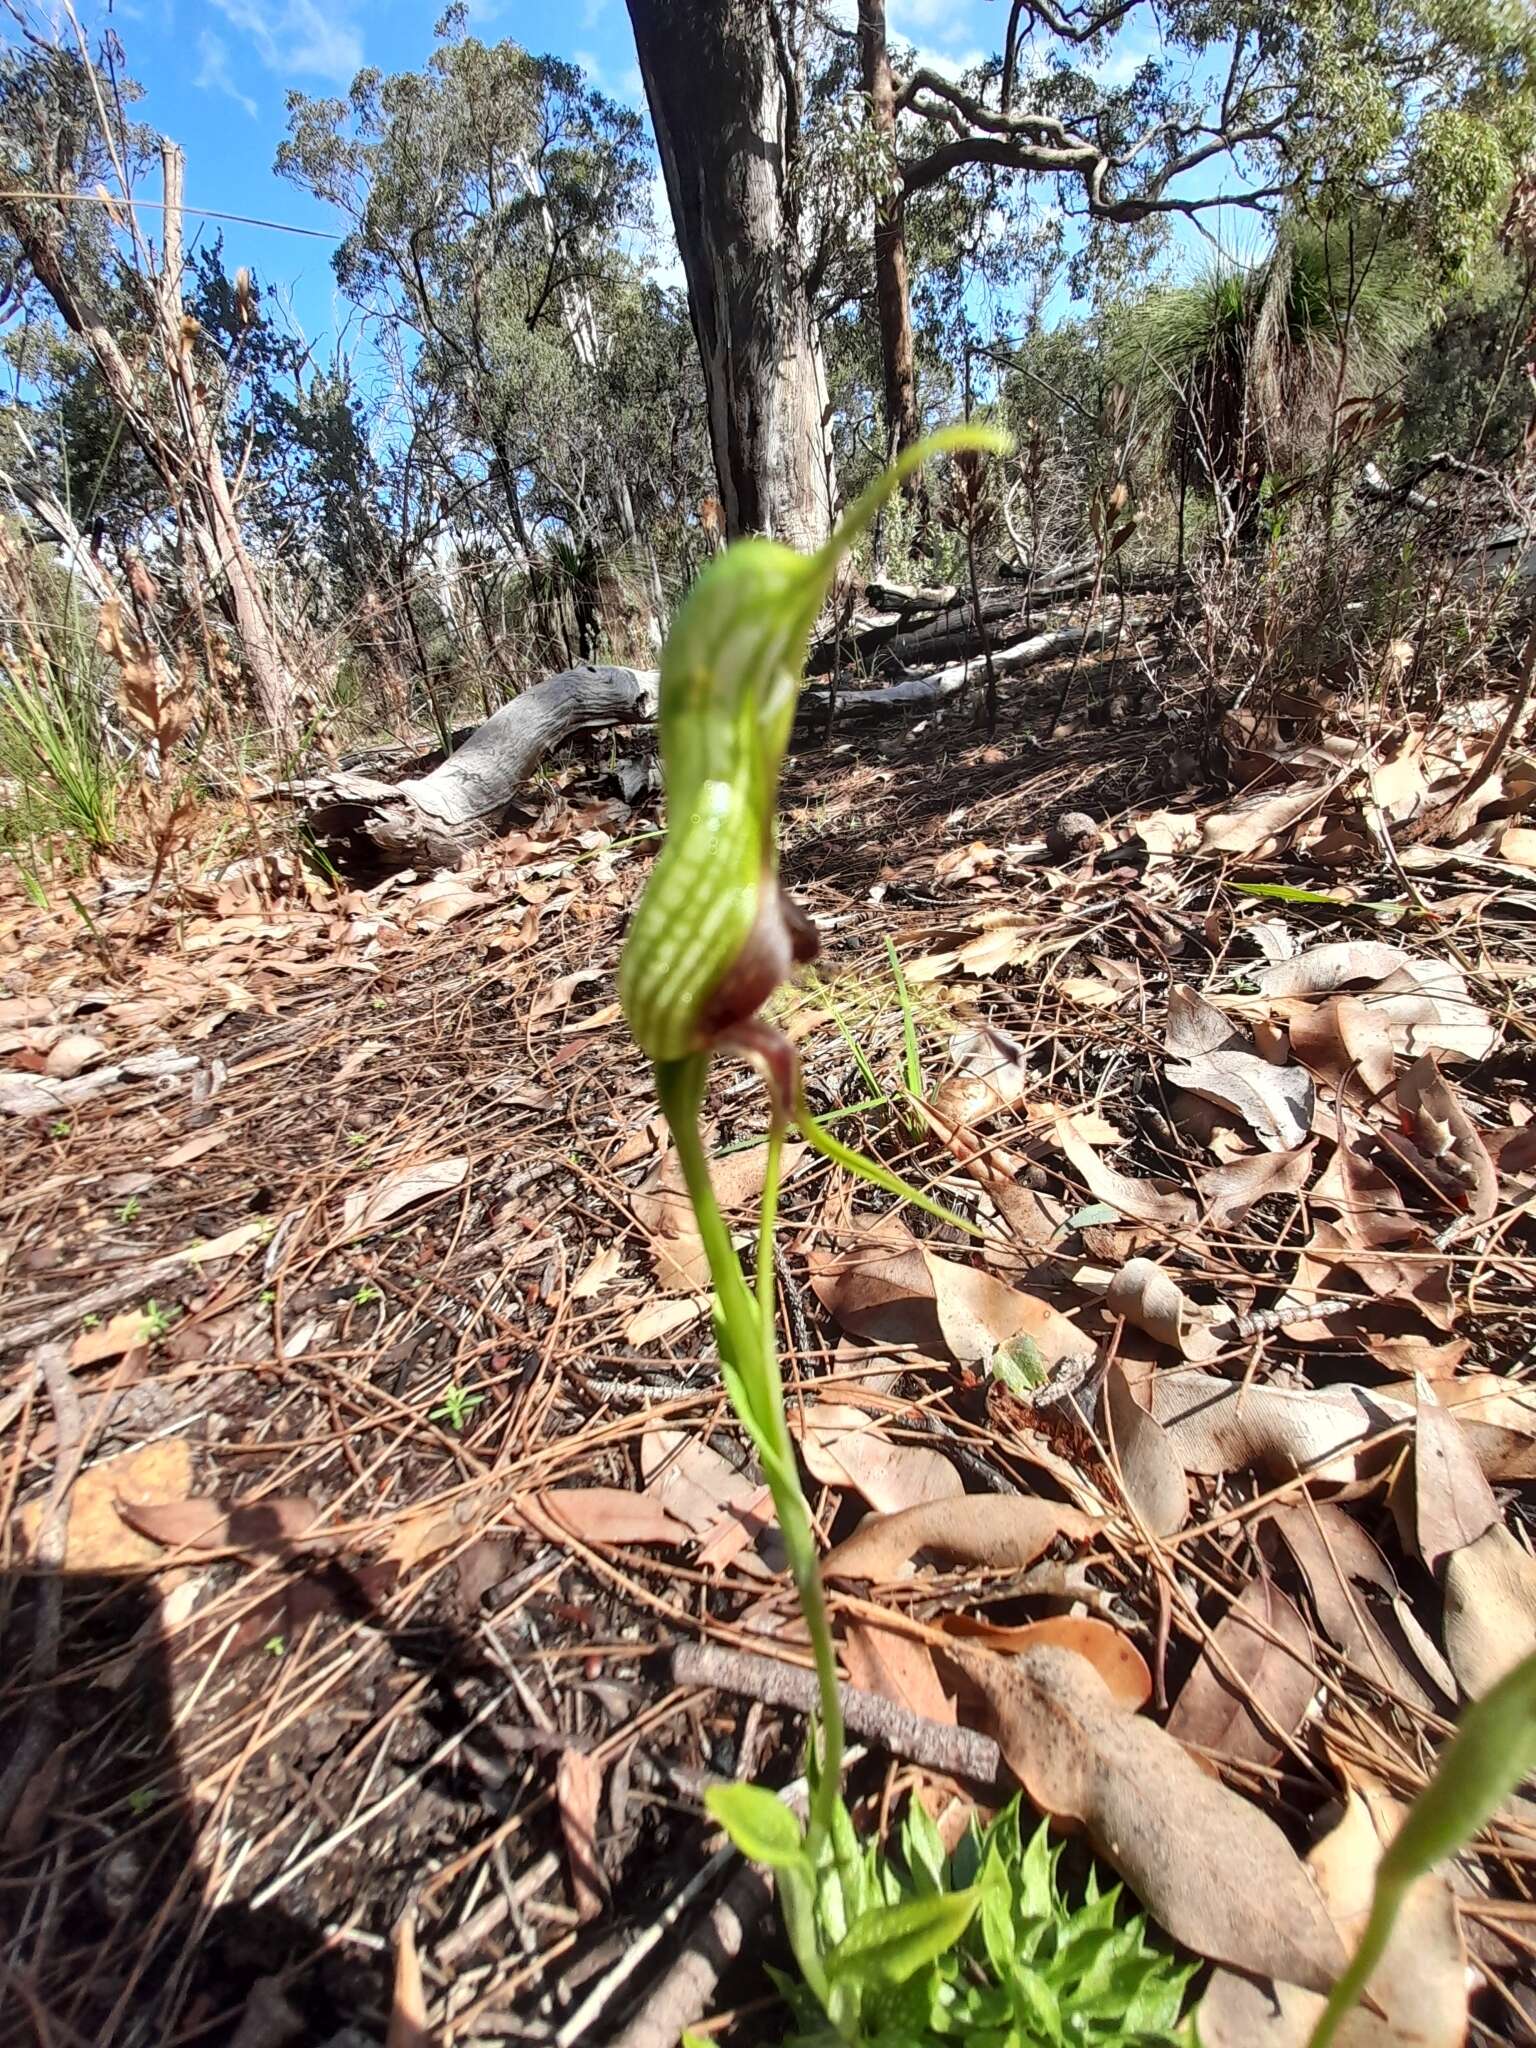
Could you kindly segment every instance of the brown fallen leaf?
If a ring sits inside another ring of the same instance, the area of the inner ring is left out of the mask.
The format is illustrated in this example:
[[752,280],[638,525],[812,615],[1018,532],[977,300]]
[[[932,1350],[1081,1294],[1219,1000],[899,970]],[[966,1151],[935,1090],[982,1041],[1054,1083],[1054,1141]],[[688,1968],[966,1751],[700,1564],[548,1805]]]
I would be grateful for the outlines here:
[[1047,1366],[1091,1348],[1071,1320],[1037,1296],[1010,1287],[983,1269],[966,1266],[924,1250],[921,1256],[931,1284],[941,1335],[951,1356],[961,1363],[985,1363],[1000,1346],[1022,1335],[1029,1337]]
[[1223,1616],[1173,1704],[1166,1724],[1169,1735],[1224,1761],[1267,1767],[1279,1760],[1306,1717],[1319,1686],[1307,1626],[1291,1601],[1264,1575],[1251,1580]]
[[231,1550],[250,1555],[289,1556],[326,1547],[326,1539],[317,1531],[318,1512],[306,1496],[267,1496],[251,1502],[218,1498],[198,1498],[156,1504],[119,1499],[118,1512],[131,1529],[166,1549]]
[[[1337,2038],[1340,2048],[1463,2048],[1467,2031],[1466,1956],[1454,1899],[1444,1879],[1432,1873],[1411,1888],[1382,1960],[1368,1982],[1370,2005],[1361,2004],[1346,2018]],[[1218,1969],[1197,2012],[1201,2048],[1306,2048],[1324,2005],[1321,1997],[1290,1984],[1266,1982]],[[1395,1832],[1401,1809],[1379,1819],[1359,1792],[1350,1787],[1345,1811],[1336,1828],[1312,1849],[1307,1861],[1345,1946],[1353,1951],[1362,1931],[1383,1846]]]
[[653,1495],[610,1486],[552,1488],[531,1494],[514,1495],[507,1509],[508,1516],[527,1521],[534,1517],[589,1544],[677,1545],[687,1542],[690,1528]]
[[1169,1274],[1151,1258],[1138,1257],[1127,1260],[1109,1283],[1105,1306],[1113,1313],[1194,1363],[1208,1363],[1221,1350],[1221,1343]]
[[1240,1226],[1255,1205],[1270,1196],[1296,1194],[1306,1187],[1312,1169],[1315,1147],[1310,1140],[1291,1151],[1264,1151],[1200,1173],[1195,1184],[1210,1227],[1221,1232]]
[[[193,1464],[191,1446],[178,1435],[85,1467],[72,1486],[64,1569],[71,1574],[102,1573],[164,1563],[164,1549],[128,1526],[119,1510],[124,1502],[146,1505],[184,1501],[192,1485]],[[25,1504],[18,1512],[15,1525],[23,1558],[31,1554],[47,1503],[40,1499]]]
[[1355,983],[1377,985],[1402,968],[1413,966],[1414,955],[1385,942],[1357,939],[1317,944],[1290,958],[1273,961],[1252,970],[1251,978],[1266,996],[1312,996],[1332,994]]
[[1302,1144],[1310,1131],[1316,1095],[1310,1075],[1301,1066],[1272,1063],[1254,1052],[1235,1022],[1183,984],[1175,984],[1170,992],[1164,1046],[1168,1061],[1166,1077],[1171,1086],[1189,1091],[1238,1114],[1269,1151],[1291,1152]]
[[598,1918],[606,1905],[608,1886],[597,1854],[596,1829],[604,1775],[603,1768],[592,1756],[574,1748],[562,1750],[556,1769],[556,1794],[562,1833],[565,1844],[572,1899],[580,1924]]
[[[1423,1172],[1474,1222],[1492,1218],[1500,1203],[1499,1177],[1482,1134],[1472,1121],[1454,1090],[1440,1073],[1432,1057],[1426,1054],[1403,1072],[1397,1082],[1397,1100]],[[1384,1142],[1401,1153],[1404,1141],[1396,1134],[1384,1133]]]
[[[670,1150],[644,1188],[635,1193],[631,1205],[634,1215],[648,1235],[658,1283],[669,1293],[691,1294],[710,1286],[710,1270],[674,1149]],[[745,1208],[754,1209],[762,1193],[767,1167],[769,1147],[764,1143],[728,1154],[712,1164],[711,1172],[719,1205],[727,1215]],[[801,1143],[784,1146],[781,1177],[786,1183],[805,1159],[807,1147]]]
[[445,1193],[459,1187],[468,1175],[469,1159],[462,1155],[397,1167],[367,1187],[352,1190],[343,1203],[342,1231],[349,1240],[366,1234],[418,1201]]
[[1308,1473],[1317,1478],[1348,1479],[1357,1476],[1359,1446],[1411,1413],[1406,1404],[1351,1385],[1296,1390],[1262,1385],[1243,1386],[1193,1369],[1169,1368],[1153,1372],[1145,1383],[1148,1409],[1163,1426],[1187,1474],[1213,1476],[1250,1467],[1265,1477],[1282,1478]]
[[1164,1539],[1183,1527],[1190,1512],[1190,1496],[1186,1476],[1178,1455],[1162,1426],[1137,1402],[1119,1362],[1110,1364],[1104,1383],[1104,1398],[1111,1451],[1125,1496],[1143,1527],[1156,1538]]
[[640,1442],[641,1466],[648,1498],[660,1502],[701,1541],[700,1563],[721,1566],[735,1558],[740,1568],[757,1575],[767,1570],[753,1548],[759,1536],[774,1525],[766,1487],[750,1473],[740,1471],[700,1435],[674,1428],[647,1427]]
[[1227,810],[1208,815],[1200,824],[1198,846],[1203,853],[1252,855],[1273,849],[1288,831],[1320,806],[1325,796],[1325,784],[1305,780],[1278,791],[1267,790],[1243,797]]
[[942,1631],[974,1646],[1007,1656],[1043,1646],[1066,1650],[1087,1659],[1117,1703],[1132,1713],[1140,1710],[1152,1696],[1152,1676],[1144,1658],[1125,1634],[1110,1623],[1089,1616],[1062,1614],[1011,1627],[958,1613],[940,1617]]
[[[1471,1373],[1436,1383],[1436,1391],[1443,1405],[1452,1411],[1473,1448],[1485,1477],[1495,1483],[1536,1478],[1536,1388],[1495,1373]],[[1402,1390],[1408,1399],[1415,1397],[1412,1384]]]
[[962,1494],[964,1485],[953,1463],[940,1452],[922,1446],[892,1441],[884,1432],[877,1417],[855,1406],[820,1400],[790,1412],[790,1427],[800,1444],[802,1457],[813,1476],[824,1484],[855,1489],[877,1512],[891,1512],[923,1502]]
[[612,1283],[626,1264],[623,1245],[616,1243],[601,1249],[587,1264],[572,1284],[569,1297],[574,1301],[591,1299]]
[[809,1276],[818,1299],[845,1331],[878,1345],[911,1345],[930,1357],[943,1357],[945,1348],[934,1299],[933,1282],[918,1244],[898,1221],[860,1231],[860,1242],[846,1251],[836,1252],[817,1247],[807,1257]]
[[119,1313],[100,1326],[82,1331],[71,1348],[69,1365],[76,1369],[130,1352],[146,1344],[158,1325],[145,1309],[135,1309]]
[[703,1319],[709,1311],[711,1295],[706,1291],[685,1298],[660,1296],[644,1305],[623,1325],[625,1340],[631,1347],[640,1348],[663,1340]]
[[1473,1447],[1453,1415],[1422,1391],[1418,1399],[1414,1443],[1413,1482],[1415,1547],[1429,1570],[1437,1574],[1448,1554],[1474,1542],[1501,1518],[1493,1492],[1479,1465]]
[[1444,1565],[1444,1637],[1446,1653],[1455,1676],[1469,1697],[1480,1698],[1522,1659],[1536,1651],[1536,1562],[1499,1521],[1474,1542],[1449,1554]]
[[1416,1662],[1411,1666],[1361,1589],[1372,1587],[1393,1603],[1400,1597],[1396,1579],[1380,1550],[1352,1516],[1330,1503],[1313,1503],[1270,1509],[1264,1520],[1279,1533],[1302,1575],[1324,1633],[1361,1676],[1423,1710],[1437,1705]]
[[932,1655],[926,1645],[903,1632],[861,1618],[849,1621],[842,1644],[843,1658],[851,1683],[903,1706],[925,1718],[953,1726],[956,1720],[955,1704],[942,1685]]
[[1288,1014],[1291,1053],[1319,1079],[1361,1101],[1382,1101],[1392,1086],[1397,1064],[1388,1022],[1357,996],[1339,995],[1321,1004],[1297,1004]]
[[866,1516],[854,1533],[825,1556],[822,1569],[828,1575],[884,1582],[896,1579],[921,1550],[950,1564],[1024,1569],[1061,1537],[1082,1543],[1097,1535],[1100,1524],[1079,1509],[1041,1499],[1009,1496],[963,1496],[926,1503],[891,1514]]
[[1129,1220],[1153,1223],[1174,1231],[1197,1220],[1197,1207],[1189,1194],[1171,1181],[1134,1179],[1105,1164],[1091,1145],[1083,1139],[1070,1117],[1059,1116],[1055,1125],[1055,1141],[1095,1199],[1104,1203]]
[[1067,1650],[1042,1645],[1009,1660],[956,1649],[955,1658],[990,1705],[1002,1754],[1031,1801],[1048,1815],[1081,1823],[1095,1849],[1118,1871],[1147,1911],[1184,1947],[1213,1961],[1326,1992],[1342,1969],[1345,1954],[1319,1893],[1281,1831],[1265,1813],[1209,1776],[1165,1730],[1120,1706],[1087,1660]]

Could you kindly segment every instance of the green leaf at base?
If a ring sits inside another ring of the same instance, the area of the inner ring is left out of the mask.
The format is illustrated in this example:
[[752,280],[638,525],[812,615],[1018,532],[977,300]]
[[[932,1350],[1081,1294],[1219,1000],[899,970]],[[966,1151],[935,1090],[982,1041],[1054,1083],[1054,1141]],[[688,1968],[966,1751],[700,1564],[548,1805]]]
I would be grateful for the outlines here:
[[777,1870],[808,1865],[808,1856],[800,1823],[778,1798],[764,1788],[749,1783],[713,1787],[705,1794],[705,1806],[739,1851],[753,1861]]

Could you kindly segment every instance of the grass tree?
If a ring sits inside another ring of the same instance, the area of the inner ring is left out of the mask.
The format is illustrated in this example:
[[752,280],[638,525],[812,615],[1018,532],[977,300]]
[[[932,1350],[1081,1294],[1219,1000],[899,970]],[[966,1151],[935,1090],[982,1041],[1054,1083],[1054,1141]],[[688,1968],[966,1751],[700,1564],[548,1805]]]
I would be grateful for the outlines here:
[[1424,325],[1428,285],[1410,249],[1377,222],[1353,217],[1321,224],[1305,219],[1287,222],[1262,260],[1246,267],[1220,258],[1191,282],[1151,293],[1122,318],[1111,355],[1117,376],[1140,392],[1140,408],[1182,493],[1192,486],[1213,496],[1225,545],[1250,546],[1259,533],[1266,492],[1316,474],[1330,485],[1342,446],[1391,416],[1387,397],[1408,346]]

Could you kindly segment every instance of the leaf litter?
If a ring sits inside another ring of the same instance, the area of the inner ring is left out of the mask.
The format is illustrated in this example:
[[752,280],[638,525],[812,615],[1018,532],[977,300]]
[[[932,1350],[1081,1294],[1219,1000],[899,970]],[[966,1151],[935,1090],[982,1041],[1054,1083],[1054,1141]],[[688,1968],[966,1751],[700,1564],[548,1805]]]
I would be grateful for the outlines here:
[[[1210,2041],[1296,2042],[1357,1929],[1368,1871],[1459,1708],[1536,1643],[1536,1578],[1526,1520],[1536,1468],[1536,1396],[1527,1391],[1536,1138],[1521,1091],[1532,958],[1513,904],[1529,836],[1492,784],[1440,825],[1433,807],[1464,778],[1464,748],[1420,729],[1356,769],[1337,735],[1287,751],[1260,718],[1228,738],[1265,781],[1186,810],[1145,785],[1146,736],[1098,734],[1045,769],[978,763],[963,815],[937,818],[901,774],[874,780],[868,873],[792,842],[785,860],[830,938],[821,989],[793,1024],[822,1113],[870,1101],[828,996],[887,1096],[849,1132],[980,1226],[979,1243],[792,1158],[777,1292],[793,1428],[816,1498],[846,1677],[942,1727],[989,1722],[1025,1795],[1117,1868],[1166,1933],[1204,1963]],[[644,1789],[720,1768],[794,1776],[801,1726],[723,1694],[673,1697],[654,1651],[692,1635],[799,1659],[764,1481],[722,1401],[697,1238],[612,1009],[611,960],[642,869],[629,807],[580,786],[559,776],[536,819],[450,878],[330,885],[280,849],[198,869],[145,901],[109,872],[82,887],[99,942],[81,947],[76,916],[5,898],[0,1103],[16,1141],[5,1226],[8,1555],[22,1570],[44,1536],[61,1431],[36,1370],[38,1345],[65,1344],[88,1430],[68,1523],[61,1688],[81,1730],[5,1851],[103,1868],[120,1836],[187,1866],[225,1854],[232,1900],[280,1899],[310,1924],[357,1928],[363,2002],[408,2021],[564,1989],[570,1930],[629,1934],[651,1869],[688,1870],[703,1838],[684,1801]],[[1528,1957],[1506,1937],[1520,1889],[1519,1810],[1414,1899],[1412,1920],[1350,2038],[1389,2048],[1465,2037],[1467,1929],[1490,2017],[1532,1994]],[[731,1227],[749,1234],[762,1175],[763,1097],[743,1069],[718,1067],[709,1124]],[[69,2038],[105,2017],[78,1957],[106,1954],[88,1880],[37,1982]],[[924,1099],[905,1104],[904,1025],[879,937],[860,937],[873,889],[919,1008]],[[1074,799],[1103,821],[1089,864],[1040,862],[1031,820]],[[1363,820],[1367,801],[1388,817],[1430,918],[1413,914]],[[170,2039],[189,2025],[196,1968],[167,1976],[150,2030]],[[84,1711],[108,1678],[118,1726],[152,1717],[135,1748]],[[170,1940],[198,1926],[192,1891],[165,1908]],[[414,1692],[429,1643],[435,1720]]]

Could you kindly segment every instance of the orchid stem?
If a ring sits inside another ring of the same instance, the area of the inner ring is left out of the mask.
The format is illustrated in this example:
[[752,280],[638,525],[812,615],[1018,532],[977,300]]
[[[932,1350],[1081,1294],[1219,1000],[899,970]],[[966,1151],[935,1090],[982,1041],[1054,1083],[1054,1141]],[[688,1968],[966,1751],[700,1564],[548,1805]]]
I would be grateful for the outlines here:
[[725,1381],[734,1409],[757,1449],[772,1498],[801,1612],[811,1638],[820,1698],[820,1752],[810,1805],[809,1846],[814,1862],[823,1843],[832,1841],[832,1819],[841,1793],[844,1735],[834,1642],[820,1573],[814,1525],[801,1482],[785,1410],[782,1378],[776,1345],[773,1254],[784,1131],[782,1116],[773,1115],[762,1201],[754,1301],[715,1195],[699,1124],[708,1055],[696,1055],[682,1061],[656,1063],[657,1092],[671,1131],[713,1280],[719,1313]]

